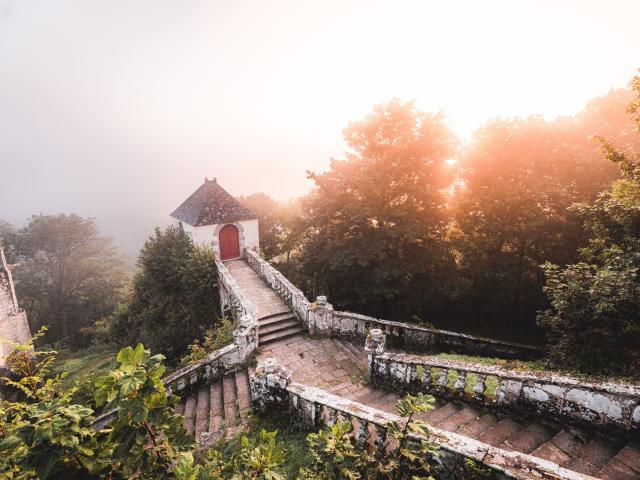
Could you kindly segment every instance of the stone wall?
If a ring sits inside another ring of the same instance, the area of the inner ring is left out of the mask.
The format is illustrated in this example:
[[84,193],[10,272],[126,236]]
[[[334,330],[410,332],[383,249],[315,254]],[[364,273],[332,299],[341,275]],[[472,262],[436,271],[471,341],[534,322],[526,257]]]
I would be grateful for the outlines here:
[[[359,445],[367,445],[382,454],[387,447],[387,425],[391,422],[404,423],[402,418],[332,394],[321,389],[290,382],[289,373],[278,365],[274,359],[268,359],[263,363],[258,365],[255,375],[251,377],[251,391],[254,408],[259,411],[288,409],[291,414],[297,416],[316,429],[326,425],[332,425],[337,421],[349,421],[352,425],[352,434]],[[554,480],[584,480],[593,478],[562,468],[554,463],[524,454],[500,449],[464,436],[431,427],[431,439],[440,449],[440,462],[439,473],[442,478],[463,479],[479,478],[512,479],[532,478]],[[468,468],[467,462],[468,458],[491,469],[491,473],[486,477],[480,477]]]
[[525,414],[529,413],[582,426],[632,433],[640,431],[640,387],[628,384],[587,382],[580,379],[543,372],[537,373],[522,373],[500,367],[464,362],[446,361],[435,357],[380,352],[369,354],[369,372],[371,385],[393,391],[418,392],[429,393],[441,397],[458,398],[484,405],[510,409]]
[[0,373],[6,366],[5,359],[13,350],[15,343],[25,343],[31,338],[31,334],[28,323],[25,311],[20,308],[16,297],[11,272],[11,268],[7,263],[1,244],[0,247]]
[[292,309],[311,336],[340,337],[363,342],[370,329],[375,328],[382,329],[387,336],[390,345],[411,351],[422,352],[451,352],[514,359],[533,359],[542,357],[542,351],[536,347],[477,337],[439,329],[427,328],[411,324],[384,320],[349,312],[335,311],[324,296],[317,297],[316,302],[310,303],[301,291],[272,266],[253,251],[246,251],[247,261],[252,268],[275,292],[279,294]]

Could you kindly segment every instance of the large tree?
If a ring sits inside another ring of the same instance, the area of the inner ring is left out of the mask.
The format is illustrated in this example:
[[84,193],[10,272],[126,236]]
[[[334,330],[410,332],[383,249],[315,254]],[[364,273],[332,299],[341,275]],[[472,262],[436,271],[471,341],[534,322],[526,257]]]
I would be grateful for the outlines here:
[[219,305],[214,251],[210,248],[196,245],[180,223],[161,230],[157,228],[152,236],[145,242],[137,261],[138,270],[134,278],[133,290],[128,301],[120,306],[111,319],[110,329],[112,337],[121,342],[131,344],[141,341],[164,354],[169,360],[174,361],[186,352],[188,345],[200,338],[206,329],[215,326]]
[[305,201],[306,224],[303,253],[304,276],[311,279],[314,292],[327,294],[336,306],[375,314],[396,317],[422,311],[425,303],[433,306],[441,296],[442,274],[453,266],[444,239],[448,223],[445,209],[446,189],[452,180],[451,169],[447,162],[454,154],[457,141],[441,114],[429,114],[418,111],[413,103],[394,100],[378,106],[364,120],[350,124],[343,132],[350,151],[344,160],[332,160],[330,170],[321,174],[311,173],[310,177],[315,183],[315,189]]
[[632,124],[624,115],[630,92],[617,90],[604,97],[593,100],[575,117],[546,121],[538,117],[511,120],[499,119],[490,122],[476,132],[459,160],[463,186],[458,192],[453,203],[455,226],[452,237],[458,254],[460,277],[455,294],[459,300],[456,312],[474,331],[494,335],[511,330],[510,336],[518,334],[523,341],[535,333],[535,312],[544,305],[545,298],[541,291],[545,276],[538,266],[546,260],[562,264],[576,260],[576,248],[586,241],[580,220],[570,206],[576,202],[590,201],[618,175],[615,167],[601,157],[595,137],[602,134],[611,134],[614,142],[626,149],[633,142],[628,133]]
[[26,310],[32,331],[36,331],[41,325],[48,325],[47,340],[68,342],[73,346],[82,346],[89,340],[82,330],[109,314],[122,298],[123,290],[129,279],[129,268],[125,258],[109,238],[100,235],[95,220],[74,215],[55,215],[34,215],[24,228],[11,230],[5,227],[5,239],[11,260],[20,264],[15,270],[16,288],[20,303]]
[[[633,153],[616,148],[612,143],[604,142],[605,157],[619,167],[622,178],[616,181],[591,204],[582,204],[575,207],[583,219],[590,238],[587,247],[581,250],[579,262],[563,267],[548,263],[545,267],[547,279],[544,289],[549,298],[550,308],[539,313],[538,321],[549,330],[551,357],[564,366],[597,372],[618,371],[637,376],[640,368],[640,150]],[[632,83],[638,97],[628,106],[637,126],[636,136],[640,131],[640,77],[636,77]]]

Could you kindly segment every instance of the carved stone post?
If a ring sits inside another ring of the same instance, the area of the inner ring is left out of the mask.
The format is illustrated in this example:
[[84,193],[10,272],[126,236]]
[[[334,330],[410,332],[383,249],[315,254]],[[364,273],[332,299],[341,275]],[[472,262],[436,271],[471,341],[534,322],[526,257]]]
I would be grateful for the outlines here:
[[368,355],[368,368],[369,384],[374,385],[375,373],[374,371],[375,367],[374,363],[376,356],[384,353],[386,345],[386,336],[381,329],[371,329],[365,340],[365,351]]
[[253,355],[258,345],[258,331],[256,318],[252,315],[244,314],[246,315],[241,316],[238,322],[238,328],[233,332],[234,342],[238,347],[242,363],[246,363]]
[[290,381],[291,375],[290,371],[279,365],[276,359],[269,357],[257,365],[254,376],[250,377],[250,381],[251,395],[253,406],[257,411],[265,411],[270,408],[284,408],[286,405],[286,388]]
[[317,336],[330,337],[332,328],[334,310],[332,305],[327,302],[326,296],[318,296],[315,302],[310,306],[308,314],[309,316],[309,334],[312,336]]

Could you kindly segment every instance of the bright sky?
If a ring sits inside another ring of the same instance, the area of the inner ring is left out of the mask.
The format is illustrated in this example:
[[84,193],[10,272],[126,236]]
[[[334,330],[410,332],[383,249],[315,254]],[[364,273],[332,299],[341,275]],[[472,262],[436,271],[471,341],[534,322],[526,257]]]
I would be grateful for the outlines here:
[[69,211],[98,217],[107,231],[119,235],[126,227],[134,238],[146,233],[199,185],[204,176],[215,177],[234,195],[263,191],[281,200],[302,194],[309,188],[304,171],[326,169],[330,157],[343,156],[342,130],[350,121],[364,117],[374,104],[393,98],[416,99],[421,110],[444,110],[456,131],[464,137],[490,117],[539,114],[549,117],[577,112],[591,98],[626,84],[640,66],[640,0],[460,0],[456,1],[292,0],[288,1],[90,0],[0,0],[0,160],[1,164],[0,217],[21,224],[30,213]]

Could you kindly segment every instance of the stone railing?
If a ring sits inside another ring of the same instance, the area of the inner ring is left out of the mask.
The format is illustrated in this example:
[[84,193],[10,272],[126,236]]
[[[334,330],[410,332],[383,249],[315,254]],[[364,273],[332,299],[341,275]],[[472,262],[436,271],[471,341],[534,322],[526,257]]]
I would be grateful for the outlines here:
[[384,320],[349,312],[335,311],[325,296],[319,296],[315,302],[311,303],[307,300],[303,293],[270,264],[253,251],[247,249],[246,254],[247,262],[269,287],[279,294],[292,309],[311,336],[340,337],[364,341],[370,329],[375,328],[382,329],[388,337],[390,345],[418,352],[451,352],[514,359],[533,359],[542,357],[541,349],[531,346],[477,337],[449,331],[423,327],[412,324]]
[[519,372],[496,366],[444,360],[437,358],[384,352],[384,340],[383,347],[375,349],[369,348],[369,377],[372,385],[392,391],[424,392],[443,397],[458,398],[491,406],[505,407],[525,414],[530,413],[583,426],[637,433],[640,429],[640,386],[630,384],[587,382],[576,378],[543,372]]
[[303,292],[296,287],[281,273],[266,261],[260,257],[257,253],[251,250],[246,250],[245,253],[247,262],[266,284],[278,294],[292,310],[307,330],[309,330],[308,315],[310,304]]
[[[332,425],[337,421],[349,421],[352,426],[352,434],[358,444],[376,450],[379,455],[383,454],[389,446],[387,439],[387,429],[390,422],[397,422],[402,425],[404,420],[400,417],[330,393],[320,389],[290,382],[290,376],[287,370],[279,366],[275,360],[270,358],[258,365],[255,376],[251,376],[251,391],[254,408],[260,411],[272,409],[286,409],[316,429],[326,425]],[[438,446],[440,450],[437,469],[443,478],[467,479],[476,477],[467,464],[467,460],[472,460],[489,468],[493,471],[490,478],[507,479],[533,478],[551,480],[585,480],[594,478],[565,469],[554,463],[524,454],[500,449],[467,437],[435,428],[430,428],[430,440]]]

